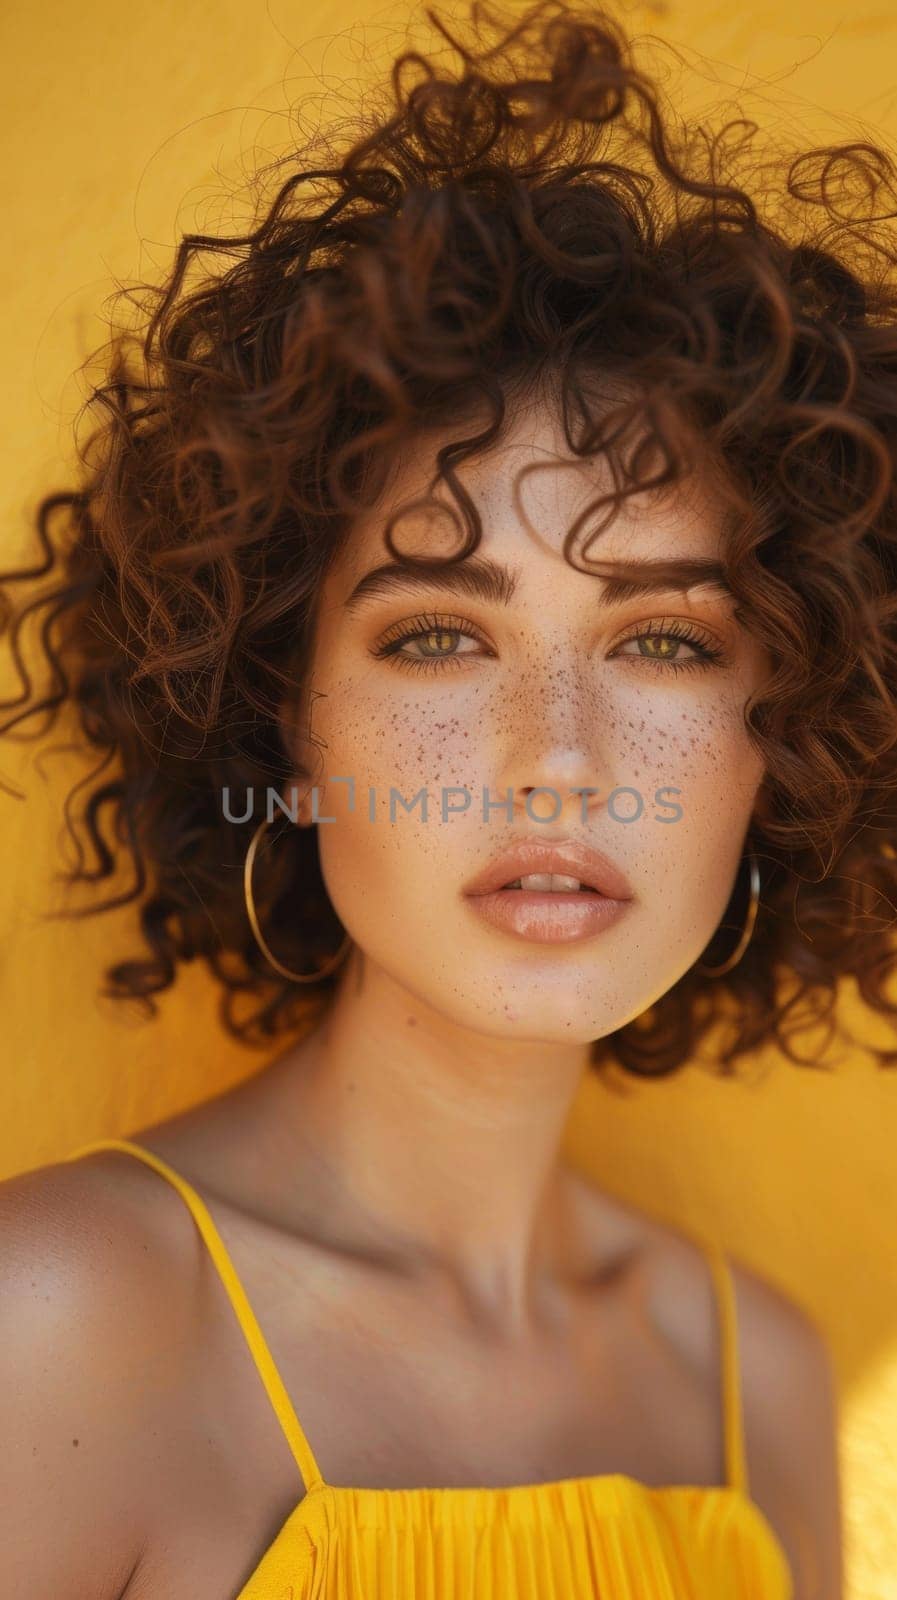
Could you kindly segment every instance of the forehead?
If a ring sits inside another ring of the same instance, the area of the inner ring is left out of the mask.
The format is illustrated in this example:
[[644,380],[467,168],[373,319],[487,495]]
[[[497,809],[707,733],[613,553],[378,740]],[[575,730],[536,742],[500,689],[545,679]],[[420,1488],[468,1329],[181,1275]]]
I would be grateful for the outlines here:
[[[609,461],[603,454],[586,460],[570,452],[557,408],[544,399],[535,399],[514,408],[500,440],[453,467],[458,479],[479,514],[483,530],[477,552],[512,561],[524,571],[562,556],[564,535],[595,500],[613,491],[616,481]],[[387,484],[377,503],[356,518],[337,565],[341,582],[351,584],[372,565],[391,559],[384,542],[386,525],[396,515],[391,536],[397,549],[407,556],[444,557],[456,553],[463,537],[462,511],[448,484],[441,480],[434,485],[438,450],[445,444],[472,435],[480,425],[474,412],[458,426],[417,430],[396,454]],[[709,472],[696,471],[673,483],[627,495],[588,547],[588,555],[598,558],[671,556],[678,553],[719,556],[724,540],[725,506]],[[609,517],[606,504],[586,516],[575,539],[575,549]],[[657,471],[658,457],[641,470]],[[638,441],[636,436],[626,446],[630,452]]]

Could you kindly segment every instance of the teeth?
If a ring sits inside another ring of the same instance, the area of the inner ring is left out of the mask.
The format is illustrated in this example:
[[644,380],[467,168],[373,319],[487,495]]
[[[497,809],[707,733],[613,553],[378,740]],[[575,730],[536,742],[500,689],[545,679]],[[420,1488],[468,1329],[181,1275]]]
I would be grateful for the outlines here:
[[511,889],[523,889],[531,891],[557,892],[561,891],[576,892],[582,887],[580,880],[568,875],[545,873],[535,873],[517,879],[504,887]]

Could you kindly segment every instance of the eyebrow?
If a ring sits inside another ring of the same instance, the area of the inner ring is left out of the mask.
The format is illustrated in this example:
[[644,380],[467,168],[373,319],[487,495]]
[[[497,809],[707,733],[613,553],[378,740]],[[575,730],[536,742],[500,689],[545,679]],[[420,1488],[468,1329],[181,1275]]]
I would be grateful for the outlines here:
[[[433,588],[478,598],[491,604],[510,605],[520,577],[520,569],[511,569],[486,557],[473,556],[456,563],[386,563],[370,571],[361,578],[343,602],[343,609],[352,614],[366,602],[398,592]],[[708,588],[728,598],[735,598],[723,565],[711,557],[693,557],[637,559],[601,562],[602,572],[594,575],[604,578],[601,600],[606,605],[618,605],[631,599],[664,591],[682,592],[694,588]]]

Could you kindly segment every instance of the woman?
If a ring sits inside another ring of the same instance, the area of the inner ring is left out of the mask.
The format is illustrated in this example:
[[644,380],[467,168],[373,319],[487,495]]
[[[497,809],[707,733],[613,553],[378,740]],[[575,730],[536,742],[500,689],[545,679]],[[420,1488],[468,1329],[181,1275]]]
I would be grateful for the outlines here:
[[[46,498],[39,523],[47,561],[30,579],[61,567],[61,581],[14,614],[11,639],[41,605],[62,621],[51,692],[26,690],[6,726],[71,699],[100,764],[86,823],[104,877],[129,852],[151,957],[114,966],[112,994],[149,1000],[200,954],[223,986],[226,1024],[243,1039],[291,1041],[239,1087],[123,1141],[103,1140],[3,1185],[4,1482],[0,1499],[2,1592],[157,1600],[478,1596],[840,1600],[842,1581],[836,1402],[826,1341],[804,1310],[705,1237],[692,1239],[582,1179],[560,1160],[561,1135],[582,1074],[613,1061],[642,1076],[675,1071],[713,1025],[721,1069],[787,1030],[801,998],[830,1009],[841,977],[891,1016],[897,776],[894,304],[874,220],[837,227],[851,183],[863,195],[892,183],[888,158],[872,148],[807,154],[788,168],[792,234],[765,221],[735,174],[750,144],[678,140],[613,18],[541,4],[448,71],[406,54],[393,74],[395,102],[339,160],[293,172],[248,240],[186,239],[146,327],[142,376],[116,343],[83,490]],[[197,249],[238,252],[236,263],[187,290],[187,270]],[[69,536],[53,549],[50,519],[63,508]]]

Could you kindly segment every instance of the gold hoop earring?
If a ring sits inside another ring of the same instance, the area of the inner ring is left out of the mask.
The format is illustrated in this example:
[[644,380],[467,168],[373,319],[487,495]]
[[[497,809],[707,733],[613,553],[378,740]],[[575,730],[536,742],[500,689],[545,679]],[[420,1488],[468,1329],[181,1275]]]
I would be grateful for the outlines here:
[[751,894],[745,926],[734,950],[725,962],[717,966],[708,967],[701,963],[697,964],[696,969],[700,976],[715,978],[721,976],[731,970],[740,960],[751,938],[759,909],[760,885],[759,863],[754,852],[749,852],[748,857],[750,872]]
[[244,894],[247,912],[254,936],[262,952],[271,965],[283,976],[297,983],[315,982],[327,976],[341,964],[347,955],[352,944],[352,937],[348,933],[338,951],[326,961],[323,967],[311,974],[298,974],[285,967],[271,952],[261,931],[256,911],[252,886],[252,871],[259,841],[264,831],[271,824],[264,818],[255,831],[247,851],[244,866]]

